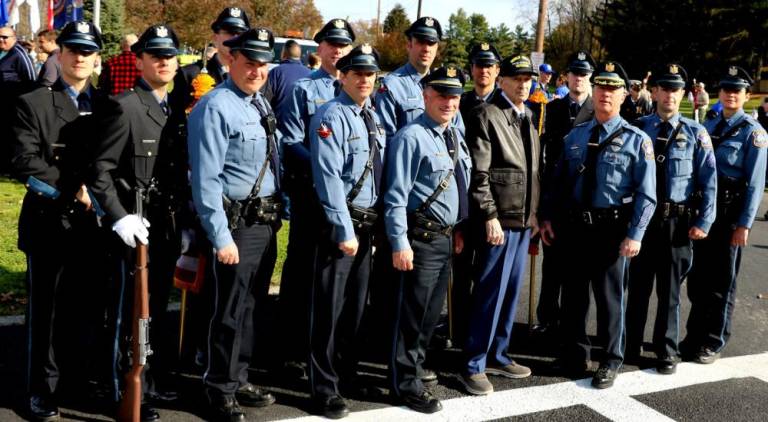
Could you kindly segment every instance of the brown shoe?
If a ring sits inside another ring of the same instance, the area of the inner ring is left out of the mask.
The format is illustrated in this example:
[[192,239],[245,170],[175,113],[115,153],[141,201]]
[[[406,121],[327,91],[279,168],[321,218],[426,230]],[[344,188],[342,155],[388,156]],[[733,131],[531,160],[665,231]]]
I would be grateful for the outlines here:
[[493,392],[494,390],[493,386],[488,379],[485,373],[469,374],[464,373],[458,378],[464,386],[468,393],[475,395],[487,395]]
[[509,364],[504,366],[488,366],[486,369],[486,373],[491,375],[502,376],[507,378],[518,379],[529,377],[531,374],[531,369],[525,366],[519,365],[513,361]]

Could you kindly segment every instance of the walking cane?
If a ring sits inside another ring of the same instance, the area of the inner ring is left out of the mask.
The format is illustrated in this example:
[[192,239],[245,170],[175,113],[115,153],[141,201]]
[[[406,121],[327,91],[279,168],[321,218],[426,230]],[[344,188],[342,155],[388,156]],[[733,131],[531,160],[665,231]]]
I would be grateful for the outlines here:
[[529,297],[529,307],[528,324],[529,332],[532,331],[533,324],[535,316],[536,302],[536,258],[539,253],[539,237],[537,236],[531,240],[528,251],[529,255],[530,264]]

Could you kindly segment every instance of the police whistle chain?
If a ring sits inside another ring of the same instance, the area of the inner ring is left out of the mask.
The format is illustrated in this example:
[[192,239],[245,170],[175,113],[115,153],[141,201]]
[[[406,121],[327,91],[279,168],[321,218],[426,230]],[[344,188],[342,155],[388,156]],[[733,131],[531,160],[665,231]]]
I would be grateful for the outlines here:
[[[137,240],[134,282],[134,299],[133,304],[131,350],[130,348],[131,367],[126,376],[126,384],[118,412],[118,420],[122,422],[139,422],[142,393],[141,374],[146,364],[147,358],[152,352],[149,342],[149,309],[148,292],[147,245]],[[143,220],[143,211],[144,189],[136,187],[136,214]]]

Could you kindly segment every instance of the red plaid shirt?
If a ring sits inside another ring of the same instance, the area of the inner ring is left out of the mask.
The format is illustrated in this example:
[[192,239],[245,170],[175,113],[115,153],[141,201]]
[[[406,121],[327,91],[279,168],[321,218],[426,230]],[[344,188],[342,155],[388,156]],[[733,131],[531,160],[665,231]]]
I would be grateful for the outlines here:
[[136,81],[141,75],[140,71],[136,67],[136,57],[134,53],[130,51],[125,51],[107,61],[103,66],[99,84],[100,88],[111,95],[117,95],[128,89],[133,87]]

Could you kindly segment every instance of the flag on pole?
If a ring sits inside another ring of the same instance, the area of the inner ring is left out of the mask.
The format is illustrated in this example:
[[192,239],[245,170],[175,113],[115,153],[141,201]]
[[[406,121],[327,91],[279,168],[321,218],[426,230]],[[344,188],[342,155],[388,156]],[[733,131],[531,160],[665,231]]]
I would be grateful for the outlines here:
[[8,24],[9,19],[8,18],[8,5],[6,0],[0,0],[0,26],[4,26]]
[[47,4],[47,10],[46,27],[49,31],[54,29],[53,22],[54,18],[53,7],[53,0],[46,0]]
[[54,22],[54,27],[57,29],[61,29],[69,22],[83,19],[83,0],[53,0]]
[[25,3],[29,4],[30,28],[33,33],[36,33],[40,28],[40,22],[38,0],[10,0],[8,3],[8,23],[12,26],[18,25],[20,18],[19,7]]

